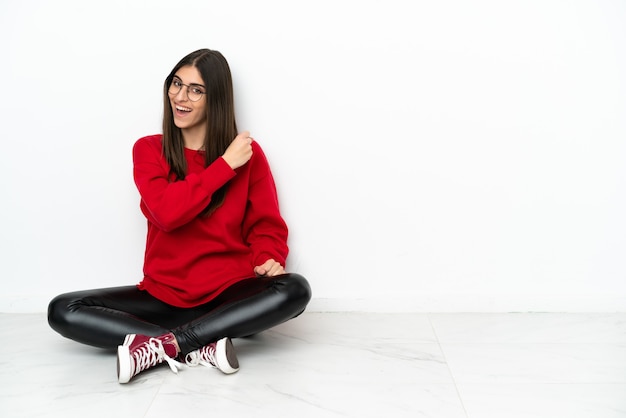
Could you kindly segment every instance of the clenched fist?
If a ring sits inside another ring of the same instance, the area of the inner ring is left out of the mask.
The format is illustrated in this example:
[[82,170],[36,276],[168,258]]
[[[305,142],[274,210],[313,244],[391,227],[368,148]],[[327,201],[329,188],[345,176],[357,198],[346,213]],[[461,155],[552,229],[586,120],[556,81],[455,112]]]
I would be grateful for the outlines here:
[[225,152],[222,157],[229,165],[233,170],[246,164],[252,156],[252,149],[251,144],[253,140],[248,131],[244,131],[236,136]]

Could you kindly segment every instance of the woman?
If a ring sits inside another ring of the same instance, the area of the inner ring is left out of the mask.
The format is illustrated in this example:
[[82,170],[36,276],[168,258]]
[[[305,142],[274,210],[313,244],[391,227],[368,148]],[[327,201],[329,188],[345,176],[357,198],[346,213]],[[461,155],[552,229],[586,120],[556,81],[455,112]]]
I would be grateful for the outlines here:
[[280,214],[274,181],[267,161],[260,147],[247,132],[238,133],[235,120],[232,80],[228,63],[218,51],[203,49],[189,54],[179,62],[165,80],[163,134],[140,138],[133,147],[134,179],[141,197],[140,207],[148,224],[144,266],[144,279],[137,285],[75,292],[57,296],[49,305],[48,320],[51,327],[65,337],[93,346],[118,349],[118,381],[124,384],[140,372],[165,361],[175,373],[185,364],[191,366],[201,364],[218,368],[225,373],[234,373],[240,368],[231,339],[255,334],[292,318],[303,312],[311,297],[310,286],[302,276],[284,271],[287,254],[287,227]]

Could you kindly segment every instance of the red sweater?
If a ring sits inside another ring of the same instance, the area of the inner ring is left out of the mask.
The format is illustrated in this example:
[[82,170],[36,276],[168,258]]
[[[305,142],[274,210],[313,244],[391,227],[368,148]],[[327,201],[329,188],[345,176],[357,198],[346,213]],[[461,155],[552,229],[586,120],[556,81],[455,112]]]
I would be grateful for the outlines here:
[[[204,168],[204,155],[199,151],[184,149],[188,167],[186,178],[181,181],[170,181],[168,164],[163,156],[161,134],[138,139],[133,148],[134,178],[141,197],[140,207],[147,220],[147,238],[144,265],[144,279],[137,285],[165,303],[180,307],[193,307],[210,301],[227,287],[240,280],[255,276],[253,268],[272,258],[284,266],[288,252],[287,241],[287,227],[280,214],[274,181],[265,154],[256,142],[252,142],[253,156],[247,164],[233,171],[221,156],[208,167]],[[199,215],[208,204],[213,193],[228,182],[229,186],[223,205],[208,217]]]

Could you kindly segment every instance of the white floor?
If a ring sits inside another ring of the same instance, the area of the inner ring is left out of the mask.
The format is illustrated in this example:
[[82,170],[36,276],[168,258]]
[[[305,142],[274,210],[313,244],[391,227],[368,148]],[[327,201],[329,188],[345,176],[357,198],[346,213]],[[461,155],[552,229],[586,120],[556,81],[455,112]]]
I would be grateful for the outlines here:
[[74,343],[49,330],[44,314],[0,314],[0,328],[4,337],[0,349],[0,417],[215,417],[374,417],[379,418],[418,417],[451,418],[582,417],[597,418],[626,417],[626,314],[385,314],[363,313],[305,313],[300,317],[253,338],[235,340],[242,369],[235,375],[227,376],[214,369],[191,368],[174,375],[166,365],[143,373],[124,386],[116,382],[115,354]]

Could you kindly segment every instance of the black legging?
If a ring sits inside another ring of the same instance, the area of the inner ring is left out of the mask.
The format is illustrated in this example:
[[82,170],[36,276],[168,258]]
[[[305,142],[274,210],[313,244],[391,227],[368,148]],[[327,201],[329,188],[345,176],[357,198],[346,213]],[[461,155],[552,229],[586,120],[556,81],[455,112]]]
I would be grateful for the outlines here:
[[303,312],[311,297],[310,287],[305,278],[297,274],[290,273],[277,276],[246,279],[231,286],[210,302],[193,308],[178,308],[165,303],[134,286],[127,286],[80,291],[59,295],[49,303],[48,320],[51,327],[62,335],[78,342],[102,348],[114,348],[123,343],[126,334],[138,334],[156,336],[171,332],[175,335],[183,355],[225,337],[237,338],[253,335],[297,316]]

